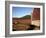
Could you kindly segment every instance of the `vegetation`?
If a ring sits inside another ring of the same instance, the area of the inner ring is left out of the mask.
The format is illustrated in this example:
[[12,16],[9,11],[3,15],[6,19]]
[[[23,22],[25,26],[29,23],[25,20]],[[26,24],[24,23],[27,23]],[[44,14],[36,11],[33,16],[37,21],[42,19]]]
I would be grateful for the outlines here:
[[22,17],[20,18],[31,18],[31,15],[27,15]]

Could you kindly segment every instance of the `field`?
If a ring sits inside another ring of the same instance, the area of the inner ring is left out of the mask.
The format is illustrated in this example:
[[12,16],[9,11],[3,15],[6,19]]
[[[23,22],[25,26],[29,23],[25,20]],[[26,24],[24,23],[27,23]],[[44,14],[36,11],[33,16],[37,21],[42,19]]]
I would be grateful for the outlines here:
[[18,18],[13,18],[13,31],[17,31],[21,30],[19,31],[26,30],[33,30],[37,27],[38,28],[40,28],[36,26],[31,24],[31,19],[24,19],[20,18],[22,19]]

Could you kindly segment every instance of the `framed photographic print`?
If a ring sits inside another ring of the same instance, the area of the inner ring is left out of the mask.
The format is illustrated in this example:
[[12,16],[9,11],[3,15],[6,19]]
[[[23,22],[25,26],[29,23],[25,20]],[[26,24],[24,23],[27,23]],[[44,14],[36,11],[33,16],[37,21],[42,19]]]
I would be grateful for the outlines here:
[[5,9],[6,7],[5,12],[6,23],[5,26],[6,26],[5,29],[5,36],[8,37],[22,36],[26,36],[35,35],[44,35],[44,31],[45,33],[44,28],[44,3],[38,3],[30,2],[26,2],[12,1],[6,1],[5,4]]

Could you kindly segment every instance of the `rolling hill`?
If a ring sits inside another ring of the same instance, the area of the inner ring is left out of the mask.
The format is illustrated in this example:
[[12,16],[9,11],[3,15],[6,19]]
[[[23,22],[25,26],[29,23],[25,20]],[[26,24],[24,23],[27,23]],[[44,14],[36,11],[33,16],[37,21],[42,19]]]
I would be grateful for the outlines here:
[[22,17],[20,18],[31,18],[31,15],[27,15]]

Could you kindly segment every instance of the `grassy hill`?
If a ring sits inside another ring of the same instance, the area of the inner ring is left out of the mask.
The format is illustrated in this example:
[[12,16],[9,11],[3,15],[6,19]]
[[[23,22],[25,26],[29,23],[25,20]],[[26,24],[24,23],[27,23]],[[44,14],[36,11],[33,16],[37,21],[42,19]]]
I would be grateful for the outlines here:
[[22,17],[20,18],[31,18],[31,15],[27,15]]

